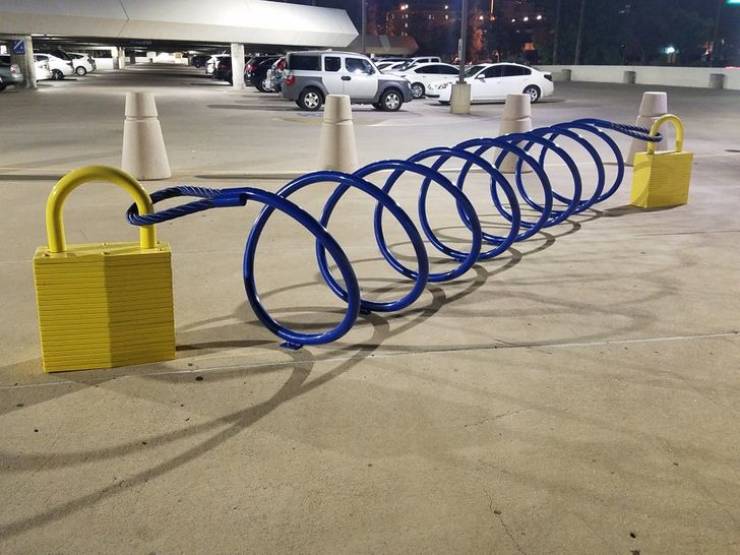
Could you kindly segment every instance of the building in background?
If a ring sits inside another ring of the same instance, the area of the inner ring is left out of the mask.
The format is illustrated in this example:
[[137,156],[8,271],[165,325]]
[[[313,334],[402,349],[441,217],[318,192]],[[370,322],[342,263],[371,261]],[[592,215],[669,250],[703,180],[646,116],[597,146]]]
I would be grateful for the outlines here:
[[[546,41],[549,31],[546,25],[546,18],[538,2],[531,0],[469,0],[468,27],[468,44],[467,59],[472,62],[483,61],[514,60],[535,62],[538,58],[538,44]],[[459,35],[461,1],[403,0],[391,5],[385,14],[384,33],[392,37],[413,37],[419,45],[419,54],[435,54],[451,59],[457,56],[457,42]]]
[[419,54],[434,54],[449,58],[455,55],[457,41],[459,33],[459,6],[441,1],[421,0],[417,1],[404,1],[396,3],[392,8],[385,13],[384,30],[389,37],[413,37],[419,45]]

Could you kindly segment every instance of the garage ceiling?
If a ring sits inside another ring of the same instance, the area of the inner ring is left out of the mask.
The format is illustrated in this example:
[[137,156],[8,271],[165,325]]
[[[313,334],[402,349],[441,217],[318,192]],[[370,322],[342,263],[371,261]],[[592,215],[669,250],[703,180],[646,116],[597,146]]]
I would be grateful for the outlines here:
[[227,43],[234,42],[250,44],[304,46],[345,47],[359,35],[345,10],[257,0],[57,0],[0,0],[0,34],[13,35],[40,35],[86,37],[105,39],[117,38]]

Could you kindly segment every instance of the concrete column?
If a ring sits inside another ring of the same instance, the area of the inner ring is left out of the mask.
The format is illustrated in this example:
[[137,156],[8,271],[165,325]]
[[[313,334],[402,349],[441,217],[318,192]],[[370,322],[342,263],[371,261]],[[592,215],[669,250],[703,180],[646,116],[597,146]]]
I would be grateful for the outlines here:
[[118,65],[118,69],[125,69],[126,64],[125,53],[125,49],[122,47],[118,47],[117,55]]
[[232,87],[239,90],[245,88],[244,75],[245,64],[244,59],[244,45],[240,43],[231,43],[231,50],[232,80]]
[[37,84],[34,59],[33,55],[33,44],[31,36],[21,36],[13,40],[23,40],[25,54],[13,54],[12,49],[12,41],[10,44],[11,63],[17,64],[24,77],[23,87],[29,89],[37,89]]

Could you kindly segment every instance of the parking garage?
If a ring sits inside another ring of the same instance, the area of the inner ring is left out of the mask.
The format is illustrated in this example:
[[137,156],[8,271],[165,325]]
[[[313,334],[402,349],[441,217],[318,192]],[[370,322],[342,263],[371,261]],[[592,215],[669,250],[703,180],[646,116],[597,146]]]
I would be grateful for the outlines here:
[[[7,243],[0,253],[0,492],[0,552],[262,553],[426,552],[431,553],[732,553],[737,545],[740,489],[738,344],[737,248],[740,167],[737,90],[556,80],[553,94],[529,106],[534,130],[586,118],[634,125],[644,93],[665,92],[670,112],[680,116],[693,161],[688,203],[667,208],[639,209],[631,195],[634,167],[620,163],[607,143],[592,142],[601,163],[567,133],[556,140],[570,159],[550,152],[540,164],[556,192],[575,199],[571,157],[587,199],[599,184],[623,183],[612,196],[477,262],[456,279],[427,282],[413,303],[399,311],[359,310],[353,327],[337,341],[294,348],[271,330],[245,296],[243,251],[264,206],[255,201],[209,209],[156,224],[158,239],[170,245],[176,352],[171,360],[78,371],[45,372],[33,263],[34,250],[48,244],[45,209],[52,187],[73,170],[91,166],[122,167],[125,121],[138,117],[126,95],[146,92],[155,102],[158,122],[170,173],[165,179],[138,179],[149,194],[182,185],[203,190],[252,188],[272,194],[337,160],[359,169],[382,160],[406,161],[420,152],[502,134],[508,115],[505,101],[473,103],[469,114],[457,114],[433,97],[414,99],[392,113],[361,102],[334,119],[246,83],[221,81],[190,62],[194,56],[223,54],[242,63],[251,55],[348,48],[358,33],[344,12],[330,11],[326,24],[337,33],[319,39],[283,28],[222,35],[225,26],[185,9],[172,29],[198,32],[202,42],[175,35],[124,2],[129,23],[147,29],[127,34],[120,18],[95,16],[102,3],[30,20],[70,28],[10,27],[9,4],[41,7],[47,3],[0,3],[0,33],[34,51],[95,52],[96,71],[39,81],[33,89],[12,85],[0,94],[0,193],[5,212],[0,227]],[[266,225],[253,262],[259,299],[279,324],[308,335],[330,329],[345,316],[348,304],[329,287],[317,264],[316,239],[299,221],[278,213]],[[392,268],[378,248],[374,218],[378,200],[353,189],[338,203],[326,228],[350,261],[363,299],[390,303],[409,294],[419,276]],[[100,180],[75,190],[63,208],[69,245],[139,240],[125,214],[132,201],[125,192]],[[419,198],[423,177],[404,173],[393,188],[393,200],[417,230],[429,226],[438,242],[467,254],[474,234],[455,196],[433,184],[426,196],[428,222],[420,221]],[[513,226],[492,201],[491,174],[479,165],[464,180],[464,193],[487,233],[503,237]],[[420,257],[408,229],[386,212],[383,238],[398,262],[417,272]],[[326,180],[289,198],[318,222],[337,183]],[[431,273],[450,272],[460,265],[420,233]],[[327,127],[344,137],[350,128],[356,159],[346,155],[348,142],[326,155]],[[546,202],[536,171],[518,173],[534,204]],[[434,178],[457,186],[464,159],[447,161]],[[633,138],[609,128],[607,132],[626,159]],[[82,12],[111,34],[84,35]],[[387,169],[366,179],[380,190],[394,170]],[[534,222],[539,212],[521,199],[521,220]],[[154,206],[159,212],[187,201],[171,197]],[[275,5],[275,10],[311,10],[310,6]],[[513,203],[502,200],[503,213],[513,214]],[[483,163],[504,164],[489,152]],[[339,277],[339,261],[329,267]]]

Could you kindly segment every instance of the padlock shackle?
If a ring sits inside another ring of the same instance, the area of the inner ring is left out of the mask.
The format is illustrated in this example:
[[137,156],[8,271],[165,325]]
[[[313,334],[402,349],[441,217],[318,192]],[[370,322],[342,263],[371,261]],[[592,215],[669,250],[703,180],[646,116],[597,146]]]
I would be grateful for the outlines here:
[[[682,152],[683,148],[684,134],[684,128],[682,122],[678,116],[671,114],[667,114],[658,118],[652,125],[649,132],[649,135],[654,137],[658,135],[659,128],[666,122],[670,122],[674,126],[676,137],[676,152]],[[656,142],[648,142],[647,149],[648,154],[655,154],[656,148]]]
[[[64,203],[73,190],[83,184],[95,181],[101,181],[114,184],[124,189],[134,199],[140,214],[148,214],[153,212],[153,206],[148,193],[133,177],[119,169],[105,166],[86,166],[69,172],[58,181],[53,188],[47,200],[46,209],[46,223],[49,252],[54,253],[63,253],[66,249],[66,242],[62,211]],[[142,249],[151,249],[156,247],[156,233],[153,225],[140,226],[140,245]]]

